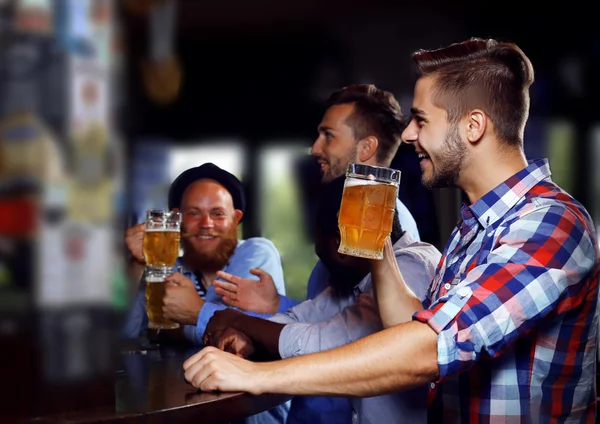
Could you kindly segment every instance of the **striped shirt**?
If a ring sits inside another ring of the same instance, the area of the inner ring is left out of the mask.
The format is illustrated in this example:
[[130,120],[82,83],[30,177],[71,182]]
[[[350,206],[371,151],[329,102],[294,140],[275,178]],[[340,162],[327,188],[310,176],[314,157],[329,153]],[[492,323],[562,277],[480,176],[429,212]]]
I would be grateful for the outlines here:
[[431,421],[512,423],[521,422],[594,422],[596,406],[596,342],[598,322],[598,246],[591,219],[584,207],[551,181],[547,159],[533,162],[470,206],[462,205],[462,218],[453,232],[443,254],[422,311],[416,313],[414,318],[429,325],[437,333],[439,381],[430,383],[430,411],[440,411]]

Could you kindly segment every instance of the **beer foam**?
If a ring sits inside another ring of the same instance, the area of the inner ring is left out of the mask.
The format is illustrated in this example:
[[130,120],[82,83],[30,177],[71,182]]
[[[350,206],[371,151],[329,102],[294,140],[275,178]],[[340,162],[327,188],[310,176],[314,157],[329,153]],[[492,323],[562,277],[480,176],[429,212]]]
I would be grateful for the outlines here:
[[345,179],[345,183],[344,187],[349,187],[363,185],[393,185],[395,184],[389,183],[381,182],[370,180],[357,179],[353,178]]
[[176,229],[155,228],[154,228],[152,229],[145,229],[146,232],[180,232],[180,230]]
[[165,277],[161,276],[147,276],[146,278],[146,282],[149,283],[161,283],[165,282]]

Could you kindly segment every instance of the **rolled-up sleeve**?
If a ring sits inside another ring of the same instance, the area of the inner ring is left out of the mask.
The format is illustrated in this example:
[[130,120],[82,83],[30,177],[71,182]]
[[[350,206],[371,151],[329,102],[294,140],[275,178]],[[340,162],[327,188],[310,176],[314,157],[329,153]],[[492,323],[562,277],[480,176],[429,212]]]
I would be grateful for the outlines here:
[[495,247],[489,254],[486,261],[470,270],[452,291],[430,304],[429,309],[415,313],[414,318],[429,325],[438,335],[438,362],[441,380],[447,377],[470,369],[478,359],[496,357],[550,314],[564,313],[580,305],[583,301],[587,291],[584,277],[593,270],[596,248],[581,220],[574,213],[562,206],[555,204],[551,206],[536,207],[521,216],[500,232]]
[[[352,342],[382,329],[382,326],[374,299],[370,293],[365,293],[360,295],[356,303],[345,307],[340,311],[334,314],[330,314],[323,321],[309,322],[300,321],[286,325],[281,332],[279,340],[279,351],[282,358],[308,354],[335,348]],[[327,290],[312,301],[304,302],[302,306],[310,302],[315,303],[322,297],[328,297]]]

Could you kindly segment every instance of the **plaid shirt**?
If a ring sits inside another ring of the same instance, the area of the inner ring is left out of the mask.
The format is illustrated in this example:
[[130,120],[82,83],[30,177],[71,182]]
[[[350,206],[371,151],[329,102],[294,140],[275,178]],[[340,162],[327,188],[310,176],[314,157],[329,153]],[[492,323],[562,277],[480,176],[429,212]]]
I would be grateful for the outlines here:
[[430,384],[431,410],[442,411],[440,416],[431,419],[447,422],[489,422],[496,423],[531,422],[594,422],[596,406],[596,356],[598,277],[598,248],[591,220],[584,207],[552,182],[547,160],[533,162],[470,206],[462,205],[462,218],[450,238],[424,304],[425,310],[416,313],[414,318],[429,325],[438,335],[438,360],[440,380]]

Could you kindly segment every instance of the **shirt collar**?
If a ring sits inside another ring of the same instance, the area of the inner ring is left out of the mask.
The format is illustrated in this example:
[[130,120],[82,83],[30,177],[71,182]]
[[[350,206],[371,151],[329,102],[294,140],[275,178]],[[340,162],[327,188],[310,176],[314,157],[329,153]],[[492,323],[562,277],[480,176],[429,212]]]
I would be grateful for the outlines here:
[[[182,274],[187,278],[189,278],[193,281],[197,281],[197,278],[194,272],[188,267],[184,264],[182,255],[176,259],[176,266],[181,266],[182,270]],[[222,270],[226,272],[235,254],[235,249],[228,263],[224,266]],[[243,240],[238,240],[238,242],[236,246],[236,249],[240,247],[240,245],[245,241]]]
[[501,218],[528,192],[536,185],[542,181],[550,178],[551,174],[547,159],[539,159],[537,160],[528,161],[528,166],[515,174],[486,194],[476,202],[470,206],[463,204],[461,210],[461,214],[464,221],[469,220],[471,213],[485,229]]

